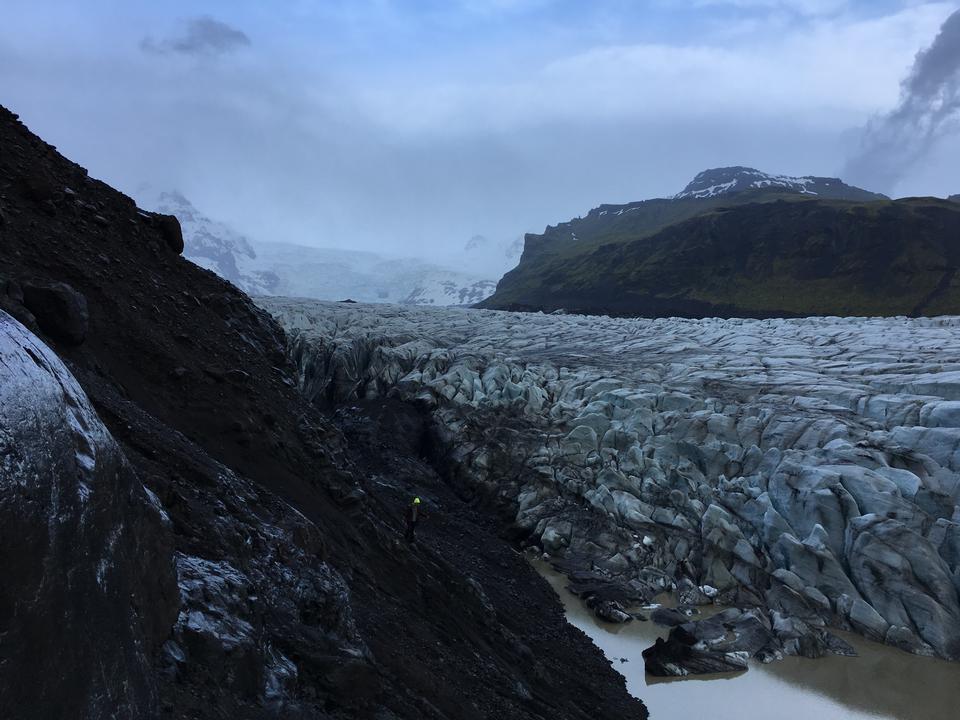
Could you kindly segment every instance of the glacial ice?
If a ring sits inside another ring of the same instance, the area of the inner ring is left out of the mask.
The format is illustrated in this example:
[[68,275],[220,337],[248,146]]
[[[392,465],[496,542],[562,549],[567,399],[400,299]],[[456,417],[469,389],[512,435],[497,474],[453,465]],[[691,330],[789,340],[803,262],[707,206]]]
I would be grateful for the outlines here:
[[[52,350],[11,316],[0,310],[0,565],[4,571],[0,590],[0,636],[5,658],[0,664],[0,685],[9,690],[30,683],[26,696],[36,699],[33,714],[46,717],[55,705],[60,714],[82,709],[91,717],[148,715],[153,691],[149,674],[153,638],[149,628],[160,610],[153,607],[142,610],[142,598],[160,596],[170,578],[144,558],[155,545],[161,522],[120,448],[98,416],[76,379]],[[50,672],[52,659],[57,659],[56,672]]]
[[303,390],[313,399],[336,402],[393,395],[430,406],[451,462],[451,483],[496,493],[516,510],[515,521],[532,543],[555,557],[575,558],[649,598],[666,585],[710,586],[716,601],[757,607],[813,625],[847,628],[917,653],[960,658],[960,318],[813,318],[796,320],[684,319],[625,319],[344,304],[274,298],[260,301],[291,332],[291,350],[301,369]]

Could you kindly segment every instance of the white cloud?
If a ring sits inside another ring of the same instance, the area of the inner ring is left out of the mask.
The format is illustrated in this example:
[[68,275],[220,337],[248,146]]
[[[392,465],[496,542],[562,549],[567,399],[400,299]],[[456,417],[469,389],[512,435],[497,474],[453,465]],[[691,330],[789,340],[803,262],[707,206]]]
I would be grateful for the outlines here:
[[787,11],[804,16],[812,16],[835,15],[850,8],[853,4],[851,0],[692,0],[692,5],[696,7],[712,7],[723,6],[751,10]]
[[544,65],[518,68],[512,75],[486,78],[480,82],[431,81],[421,77],[387,87],[374,85],[360,89],[359,96],[371,118],[389,118],[390,127],[403,132],[457,134],[536,125],[546,121],[566,120],[580,122],[621,118],[648,119],[670,116],[730,120],[748,114],[773,121],[784,118],[838,129],[857,123],[897,102],[900,82],[918,49],[930,41],[951,8],[938,4],[906,9],[886,17],[840,23],[822,19],[769,39],[761,29],[750,39],[736,44],[702,45],[637,44],[599,47],[556,59]]

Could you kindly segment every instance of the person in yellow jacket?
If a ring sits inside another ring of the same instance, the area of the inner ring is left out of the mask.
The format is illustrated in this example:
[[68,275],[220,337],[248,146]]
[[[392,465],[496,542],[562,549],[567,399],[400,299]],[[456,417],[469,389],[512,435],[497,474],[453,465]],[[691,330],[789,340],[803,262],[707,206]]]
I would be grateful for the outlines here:
[[421,513],[420,509],[421,501],[419,497],[414,497],[413,501],[408,506],[405,514],[406,526],[405,537],[408,542],[414,542],[416,528],[418,523],[421,518]]

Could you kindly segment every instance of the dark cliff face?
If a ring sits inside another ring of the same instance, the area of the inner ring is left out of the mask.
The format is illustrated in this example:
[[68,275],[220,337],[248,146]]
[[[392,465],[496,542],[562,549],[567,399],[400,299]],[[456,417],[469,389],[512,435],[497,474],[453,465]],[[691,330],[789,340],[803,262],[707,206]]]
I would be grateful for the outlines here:
[[650,201],[617,208],[603,206],[582,219],[549,229],[543,236],[528,236],[521,264],[502,279],[494,296],[481,305],[489,308],[600,313],[643,316],[752,317],[826,315],[930,315],[960,312],[960,285],[955,276],[960,263],[960,211],[954,203],[930,198],[867,202],[816,199],[807,195],[755,190],[737,195]]
[[[568,626],[551,591],[498,534],[496,522],[465,505],[419,457],[421,429],[407,408],[383,408],[332,420],[302,400],[280,328],[236,288],[181,258],[182,240],[176,220],[139,211],[130,199],[87,176],[0,107],[0,306],[59,355],[116,445],[117,488],[93,523],[90,538],[109,537],[113,521],[129,527],[111,566],[116,612],[90,614],[82,624],[35,623],[29,637],[9,633],[0,616],[0,674],[0,706],[8,718],[100,718],[107,704],[126,717],[265,718],[644,717],[642,705],[627,696],[621,679],[583,635]],[[56,562],[45,566],[41,548],[22,560],[23,571],[0,597],[1,612],[45,573],[92,572],[102,557],[82,547],[64,547]],[[403,506],[414,491],[432,508],[417,547],[401,543]],[[88,669],[114,673],[117,686],[128,682],[132,696],[126,707],[102,697],[98,706],[85,702],[99,691]],[[92,593],[50,577],[51,607],[82,609]],[[49,516],[23,516],[25,535]],[[0,465],[1,493],[14,472]],[[31,338],[10,318],[5,327]],[[58,656],[58,642],[72,651]],[[71,474],[61,481],[76,490]],[[135,648],[128,658],[117,647]]]

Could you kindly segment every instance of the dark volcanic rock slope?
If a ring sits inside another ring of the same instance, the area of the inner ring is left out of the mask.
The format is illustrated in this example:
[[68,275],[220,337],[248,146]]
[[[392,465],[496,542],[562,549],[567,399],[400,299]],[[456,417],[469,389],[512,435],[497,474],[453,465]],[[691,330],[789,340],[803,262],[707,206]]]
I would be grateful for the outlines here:
[[527,235],[521,263],[501,280],[495,294],[480,305],[487,308],[576,312],[647,317],[789,317],[819,315],[892,316],[960,313],[960,206],[936,198],[916,198],[894,201],[826,178],[780,178],[744,168],[729,168],[702,174],[676,197],[618,206],[599,206],[586,216],[549,228],[541,235]]
[[[416,420],[389,409],[342,418],[347,436],[301,399],[278,326],[231,285],[181,259],[182,239],[175,219],[146,213],[34,136],[10,113],[0,108],[0,309],[3,398],[21,414],[0,414],[0,496],[5,584],[0,594],[0,708],[10,718],[164,717],[179,718],[297,718],[644,717],[644,711],[592,644],[566,624],[551,591],[496,534],[496,527],[456,499],[416,457],[417,441],[383,441],[398,421],[416,436]],[[426,499],[430,517],[417,548],[399,543],[401,506],[414,490]],[[44,405],[12,380],[33,362],[47,397]],[[71,533],[52,533],[67,506]],[[84,511],[82,483],[88,484],[95,513]],[[28,481],[28,466],[53,477]],[[65,363],[61,368],[39,338]]]

